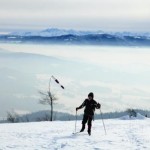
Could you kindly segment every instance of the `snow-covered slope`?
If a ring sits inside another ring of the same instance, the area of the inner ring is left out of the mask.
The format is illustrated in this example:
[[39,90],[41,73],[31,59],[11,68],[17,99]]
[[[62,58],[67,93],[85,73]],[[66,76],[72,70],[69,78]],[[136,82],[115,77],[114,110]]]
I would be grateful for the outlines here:
[[[86,129],[85,132],[73,135],[75,122],[73,121],[65,121],[63,122],[59,121],[51,122],[29,123],[7,124],[0,124],[0,149],[3,150],[36,150],[34,149],[43,150],[57,150],[61,149],[66,150],[150,150],[150,119],[140,120],[121,120],[115,119],[113,120],[104,120],[106,126],[107,134],[106,136],[105,134],[101,120],[97,120],[93,122],[92,135],[88,136]],[[81,121],[77,121],[77,130],[80,130],[81,126]]]
[[131,116],[130,118],[129,115],[124,116],[119,119],[123,120],[128,120],[141,119],[142,120],[147,118],[139,113],[138,112],[136,117]]

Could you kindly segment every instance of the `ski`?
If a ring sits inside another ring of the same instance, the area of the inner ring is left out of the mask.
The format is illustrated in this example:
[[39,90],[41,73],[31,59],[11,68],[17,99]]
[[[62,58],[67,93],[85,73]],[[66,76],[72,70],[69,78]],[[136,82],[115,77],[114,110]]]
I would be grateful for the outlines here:
[[74,135],[82,132],[73,132],[75,133],[71,133]]
[[[76,135],[83,132],[74,132],[71,134]],[[91,134],[89,134],[87,135],[91,136]]]

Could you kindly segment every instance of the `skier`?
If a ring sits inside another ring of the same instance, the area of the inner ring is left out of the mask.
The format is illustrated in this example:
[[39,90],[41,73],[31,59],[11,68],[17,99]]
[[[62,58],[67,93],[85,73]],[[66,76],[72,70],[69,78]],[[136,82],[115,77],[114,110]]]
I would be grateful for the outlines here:
[[88,121],[88,130],[87,130],[89,135],[91,135],[92,120],[94,119],[94,113],[96,107],[96,109],[100,109],[100,107],[102,106],[93,99],[94,98],[94,94],[92,92],[88,94],[88,98],[86,99],[85,100],[81,105],[82,106],[77,107],[76,110],[77,111],[82,108],[85,107],[84,112],[82,123],[82,127],[80,131],[81,132],[83,132],[85,128],[85,125]]

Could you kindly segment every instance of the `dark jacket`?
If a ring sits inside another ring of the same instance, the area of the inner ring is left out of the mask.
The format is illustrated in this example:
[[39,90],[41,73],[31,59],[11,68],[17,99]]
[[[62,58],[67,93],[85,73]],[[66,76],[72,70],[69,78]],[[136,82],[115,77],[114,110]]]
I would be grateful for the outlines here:
[[84,107],[85,107],[84,112],[85,115],[89,115],[93,116],[95,111],[95,108],[100,109],[98,108],[98,104],[95,100],[91,99],[93,100],[86,99],[85,100],[82,104],[80,104],[82,105],[77,108],[80,109]]

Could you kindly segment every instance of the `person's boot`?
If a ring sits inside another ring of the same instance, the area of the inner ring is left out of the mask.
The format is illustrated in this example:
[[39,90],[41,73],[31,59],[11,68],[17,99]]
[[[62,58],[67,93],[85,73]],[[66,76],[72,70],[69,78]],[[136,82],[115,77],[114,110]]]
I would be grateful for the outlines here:
[[82,128],[81,128],[80,132],[83,132],[85,128],[85,124],[82,124]]
[[90,137],[91,134],[91,126],[89,124],[88,129],[88,133]]

